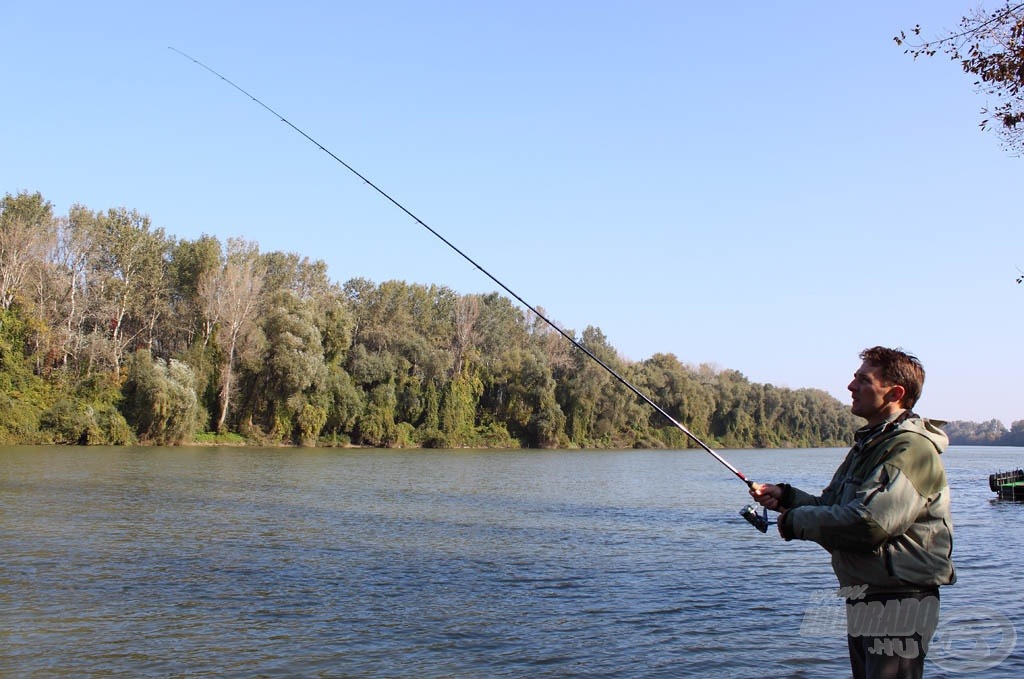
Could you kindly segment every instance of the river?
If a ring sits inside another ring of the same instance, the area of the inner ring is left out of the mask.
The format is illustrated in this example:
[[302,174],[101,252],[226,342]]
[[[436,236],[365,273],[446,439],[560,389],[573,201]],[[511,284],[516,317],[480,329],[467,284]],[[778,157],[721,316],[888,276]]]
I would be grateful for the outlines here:
[[[418,677],[848,677],[844,630],[822,623],[841,610],[827,553],[813,544],[781,541],[773,529],[762,535],[738,515],[749,499],[743,483],[701,451],[408,451],[218,448],[121,448],[0,447],[0,676]],[[942,619],[926,676],[1024,676],[1024,654],[1013,639],[1024,627],[1024,599],[1016,591],[1024,532],[1024,503],[998,502],[987,486],[988,473],[1024,466],[1024,448],[952,447],[944,457],[952,489],[958,583],[942,591]],[[754,480],[782,481],[816,492],[826,484],[844,449],[722,451],[727,459]]]

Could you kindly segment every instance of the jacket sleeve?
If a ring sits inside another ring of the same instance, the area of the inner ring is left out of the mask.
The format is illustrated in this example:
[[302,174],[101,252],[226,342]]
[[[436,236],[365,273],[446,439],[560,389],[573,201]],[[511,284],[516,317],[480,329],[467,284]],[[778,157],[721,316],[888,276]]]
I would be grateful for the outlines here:
[[809,493],[788,484],[783,483],[778,485],[784,490],[781,498],[780,503],[783,508],[789,509],[800,506],[813,505],[821,504],[822,500],[822,496],[815,496]]
[[847,503],[830,505],[800,505],[783,515],[781,530],[784,538],[811,540],[830,550],[870,552],[893,536],[901,535],[914,523],[926,506],[928,499],[919,492],[915,480],[904,469],[920,468],[920,464],[913,464],[913,459],[923,455],[933,456],[933,452],[901,442],[896,445],[888,459],[870,472]]

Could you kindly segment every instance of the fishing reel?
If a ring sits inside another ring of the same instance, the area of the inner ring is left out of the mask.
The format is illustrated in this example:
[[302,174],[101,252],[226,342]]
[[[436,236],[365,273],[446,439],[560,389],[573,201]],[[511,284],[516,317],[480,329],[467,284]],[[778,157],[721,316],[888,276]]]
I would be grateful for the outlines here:
[[769,521],[767,507],[763,508],[763,513],[758,513],[757,505],[753,504],[749,504],[740,511],[740,515],[747,521],[761,532],[766,533],[770,525],[775,525],[776,521]]

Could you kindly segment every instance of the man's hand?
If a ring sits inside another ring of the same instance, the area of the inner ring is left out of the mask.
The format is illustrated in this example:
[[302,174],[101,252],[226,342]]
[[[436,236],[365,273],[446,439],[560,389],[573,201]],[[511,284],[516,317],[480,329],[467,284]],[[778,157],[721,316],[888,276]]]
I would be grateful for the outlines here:
[[782,497],[783,491],[782,487],[772,484],[760,484],[754,483],[749,490],[750,496],[762,506],[772,510],[778,511],[780,507],[780,502]]

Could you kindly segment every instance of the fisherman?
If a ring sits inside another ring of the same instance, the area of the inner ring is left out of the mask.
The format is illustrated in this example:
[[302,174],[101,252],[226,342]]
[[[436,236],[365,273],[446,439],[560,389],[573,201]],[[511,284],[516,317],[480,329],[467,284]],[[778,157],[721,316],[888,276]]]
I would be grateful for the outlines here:
[[871,677],[922,677],[925,654],[938,623],[939,587],[956,581],[952,560],[952,525],[950,513],[950,493],[940,454],[948,447],[948,439],[935,422],[919,417],[911,411],[921,395],[925,371],[917,358],[896,348],[874,347],[860,353],[861,364],[848,388],[852,395],[851,412],[868,422],[855,433],[855,443],[821,495],[817,497],[786,484],[752,484],[750,494],[764,507],[781,512],[777,527],[784,540],[812,540],[830,552],[841,595],[851,596],[846,602],[849,657],[855,679]]

